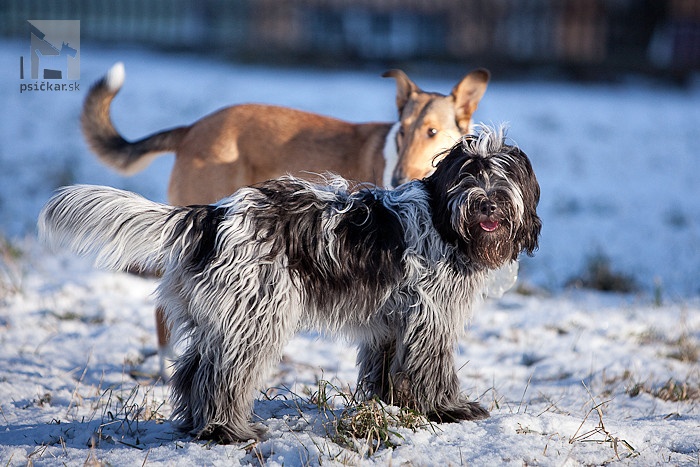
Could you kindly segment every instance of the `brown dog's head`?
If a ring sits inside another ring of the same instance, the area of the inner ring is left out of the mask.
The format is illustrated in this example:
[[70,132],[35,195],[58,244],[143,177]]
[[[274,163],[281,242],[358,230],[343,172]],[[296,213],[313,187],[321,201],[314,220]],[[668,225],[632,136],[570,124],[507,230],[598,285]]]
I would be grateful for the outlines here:
[[453,146],[465,134],[470,132],[471,118],[486,90],[490,75],[486,69],[477,69],[465,76],[453,89],[450,95],[446,96],[438,93],[425,92],[413,83],[402,70],[392,70],[385,72],[382,76],[396,78],[397,94],[396,100],[399,116],[398,130],[396,136],[397,163],[393,173],[391,182],[394,187],[409,180],[423,178],[433,170],[434,157]]

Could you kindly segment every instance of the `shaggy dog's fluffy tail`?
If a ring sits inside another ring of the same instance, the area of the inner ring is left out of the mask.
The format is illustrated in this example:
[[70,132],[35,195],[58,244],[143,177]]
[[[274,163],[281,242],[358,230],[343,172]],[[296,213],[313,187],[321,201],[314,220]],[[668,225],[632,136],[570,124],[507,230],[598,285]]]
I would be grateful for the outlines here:
[[152,202],[136,194],[106,187],[81,185],[63,187],[46,205],[40,214],[38,224],[40,238],[50,245],[56,247],[66,247],[77,254],[96,257],[95,264],[101,267],[119,270],[136,267],[149,271],[162,269],[169,257],[179,254],[168,237],[187,215],[188,210]]

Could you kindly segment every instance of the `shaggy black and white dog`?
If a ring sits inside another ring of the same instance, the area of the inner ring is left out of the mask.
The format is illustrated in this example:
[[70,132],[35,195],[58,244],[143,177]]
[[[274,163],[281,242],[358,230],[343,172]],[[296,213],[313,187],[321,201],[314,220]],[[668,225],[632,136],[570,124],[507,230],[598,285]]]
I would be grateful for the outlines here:
[[99,266],[121,269],[134,265],[164,271],[157,296],[185,350],[176,362],[172,385],[175,417],[182,429],[196,436],[228,442],[260,438],[263,430],[250,422],[255,393],[279,359],[286,343],[299,328],[312,327],[348,334],[359,341],[359,386],[363,393],[397,405],[412,407],[437,420],[449,421],[487,418],[488,411],[461,395],[453,358],[454,346],[491,271],[515,260],[522,251],[532,254],[537,247],[541,224],[536,211],[540,190],[528,158],[519,148],[505,144],[503,130],[484,127],[477,135],[466,137],[444,157],[430,176],[390,190],[371,188],[349,191],[345,181],[336,177],[323,187],[291,176],[242,189],[212,206],[174,207],[151,202],[131,193],[103,187],[75,186],[62,189],[43,209],[39,222],[40,232],[51,244],[64,245],[81,254],[96,254]]

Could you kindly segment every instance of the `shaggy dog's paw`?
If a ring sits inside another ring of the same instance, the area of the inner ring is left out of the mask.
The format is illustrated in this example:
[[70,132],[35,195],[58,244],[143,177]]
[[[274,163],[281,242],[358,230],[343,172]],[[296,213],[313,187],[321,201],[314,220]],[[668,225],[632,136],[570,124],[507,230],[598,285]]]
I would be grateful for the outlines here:
[[206,439],[214,441],[221,444],[227,444],[239,442],[245,442],[251,440],[260,441],[267,431],[265,427],[259,424],[247,424],[244,426],[232,426],[212,424],[196,436],[199,439]]
[[453,405],[442,407],[428,414],[428,418],[432,421],[443,423],[449,423],[458,422],[464,420],[471,421],[484,419],[490,417],[489,412],[477,403],[464,400],[460,400]]

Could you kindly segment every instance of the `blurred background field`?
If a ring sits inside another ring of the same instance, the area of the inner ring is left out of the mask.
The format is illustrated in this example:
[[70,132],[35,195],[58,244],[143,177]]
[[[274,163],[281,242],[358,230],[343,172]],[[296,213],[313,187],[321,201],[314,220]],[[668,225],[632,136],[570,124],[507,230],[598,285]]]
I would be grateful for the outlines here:
[[265,63],[342,67],[370,66],[378,64],[429,69],[437,65],[458,66],[471,62],[490,68],[501,77],[516,77],[534,72],[589,79],[613,79],[623,72],[639,72],[684,81],[700,64],[700,2],[696,0],[199,0],[92,1],[86,0],[3,0],[0,4],[0,35],[7,37],[25,37],[27,19],[80,19],[82,40],[118,46],[134,44],[172,51],[188,51],[200,54],[214,54],[242,61]]

